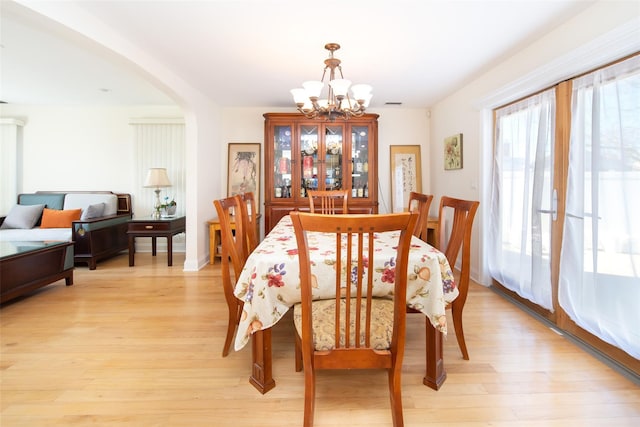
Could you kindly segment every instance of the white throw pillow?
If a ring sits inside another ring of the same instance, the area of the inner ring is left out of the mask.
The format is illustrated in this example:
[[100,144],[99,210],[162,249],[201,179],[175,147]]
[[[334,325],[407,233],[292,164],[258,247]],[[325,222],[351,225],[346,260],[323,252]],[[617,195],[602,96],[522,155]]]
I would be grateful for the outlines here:
[[84,193],[80,192],[78,193],[67,193],[65,196],[63,208],[64,210],[73,209],[86,209],[89,205],[101,203],[105,203],[105,208],[102,216],[108,216],[117,214],[118,203],[118,199],[115,194],[107,193]]
[[44,204],[39,204],[37,205],[14,205],[13,207],[6,217],[0,228],[5,229],[29,229],[33,228],[41,216],[45,206]]

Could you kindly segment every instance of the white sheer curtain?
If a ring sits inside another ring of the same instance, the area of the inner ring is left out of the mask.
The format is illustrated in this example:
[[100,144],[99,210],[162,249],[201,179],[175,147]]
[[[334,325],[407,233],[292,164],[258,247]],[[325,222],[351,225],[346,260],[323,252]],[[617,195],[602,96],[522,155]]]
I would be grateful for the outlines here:
[[577,79],[573,82],[572,117],[566,215],[560,265],[560,276],[558,298],[560,305],[576,324],[605,341],[622,349],[635,358],[640,358],[640,86],[640,57],[636,57]]
[[144,120],[130,121],[134,131],[134,136],[137,168],[136,183],[140,196],[134,202],[134,213],[138,216],[150,216],[153,211],[156,197],[153,188],[144,188],[143,185],[149,168],[162,167],[167,169],[167,174],[171,183],[171,187],[163,188],[160,195],[163,202],[165,197],[177,201],[177,214],[185,215],[186,187],[186,166],[185,143],[185,131],[183,123],[163,123],[161,119],[150,119]]
[[551,89],[508,106],[496,110],[496,140],[493,169],[492,196],[490,211],[490,232],[489,267],[492,277],[506,287],[521,296],[553,312],[550,263],[551,221],[553,173],[553,141],[555,122],[555,91]]
[[[154,167],[162,167],[167,169],[167,174],[171,183],[171,187],[163,188],[160,195],[162,201],[166,197],[177,202],[177,215],[185,215],[186,195],[186,163],[185,140],[185,127],[181,119],[133,119],[129,121],[133,128],[133,136],[135,147],[137,169],[136,174],[136,187],[138,191],[134,196],[133,204],[135,217],[149,217],[152,213],[156,198],[153,188],[143,188],[148,169]],[[185,252],[185,234],[179,234],[173,238],[173,252]],[[150,239],[136,239],[136,251],[147,252],[151,250]],[[158,250],[164,250],[166,246],[166,239],[158,239]]]

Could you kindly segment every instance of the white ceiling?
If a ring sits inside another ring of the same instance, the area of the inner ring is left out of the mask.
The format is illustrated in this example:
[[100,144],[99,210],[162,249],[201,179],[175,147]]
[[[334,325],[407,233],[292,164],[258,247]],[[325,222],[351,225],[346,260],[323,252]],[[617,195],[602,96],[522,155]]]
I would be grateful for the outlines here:
[[[300,0],[100,1],[49,0],[61,13],[81,10],[111,28],[221,107],[293,107],[289,90],[307,80],[320,79],[327,52],[323,46],[329,42],[338,42],[343,47],[335,55],[342,60],[344,76],[356,83],[370,83],[373,87],[372,109],[388,102],[401,102],[404,107],[428,107],[589,6],[594,1],[574,0],[447,1],[443,0],[353,0],[310,2]],[[0,100],[14,104],[69,105],[166,104],[172,101],[151,84],[135,66],[97,44],[21,5],[38,2],[1,0]]]

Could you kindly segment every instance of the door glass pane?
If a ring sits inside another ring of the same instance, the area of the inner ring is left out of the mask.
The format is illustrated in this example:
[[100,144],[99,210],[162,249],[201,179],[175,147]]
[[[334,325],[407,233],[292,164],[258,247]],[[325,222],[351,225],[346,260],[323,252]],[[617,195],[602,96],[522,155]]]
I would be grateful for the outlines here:
[[301,165],[301,180],[300,195],[305,197],[307,190],[318,190],[318,155],[319,133],[318,125],[302,125],[300,131]]
[[640,223],[639,219],[640,205],[639,189],[640,185],[640,55],[573,81],[572,116],[566,212],[560,267],[558,298],[560,305],[577,325],[640,360]]
[[325,190],[335,190],[342,189],[342,163],[343,141],[343,126],[326,126],[325,131],[325,150],[326,154],[325,161]]
[[291,144],[292,140],[291,131],[291,126],[274,126],[274,179],[275,187],[273,190],[275,198],[287,198],[292,197],[290,193],[292,173],[291,169],[292,149]]
[[368,197],[369,191],[369,155],[368,151],[369,137],[369,130],[367,126],[353,126],[352,129],[352,180],[351,184],[352,192],[352,197],[359,198]]
[[555,112],[555,91],[553,89],[503,108],[496,110],[496,129],[495,162],[493,174],[491,214],[489,264],[491,276],[508,289],[548,310],[553,311],[552,297],[550,252],[553,198],[553,167]]

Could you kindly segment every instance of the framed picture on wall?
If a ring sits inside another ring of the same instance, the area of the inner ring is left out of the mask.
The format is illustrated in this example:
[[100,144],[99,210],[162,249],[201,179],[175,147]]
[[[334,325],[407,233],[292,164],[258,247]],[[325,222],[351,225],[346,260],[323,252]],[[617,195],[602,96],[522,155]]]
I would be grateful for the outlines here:
[[248,192],[253,192],[256,203],[256,207],[259,212],[260,208],[260,183],[261,145],[258,143],[228,143],[228,176],[227,180],[228,186],[227,196],[231,196]]
[[391,208],[392,212],[402,212],[408,209],[408,203],[410,192],[422,192],[421,185],[421,168],[420,145],[392,145],[390,148],[391,196]]
[[444,169],[447,170],[462,169],[463,162],[462,151],[462,143],[463,137],[462,133],[445,138],[444,145]]

